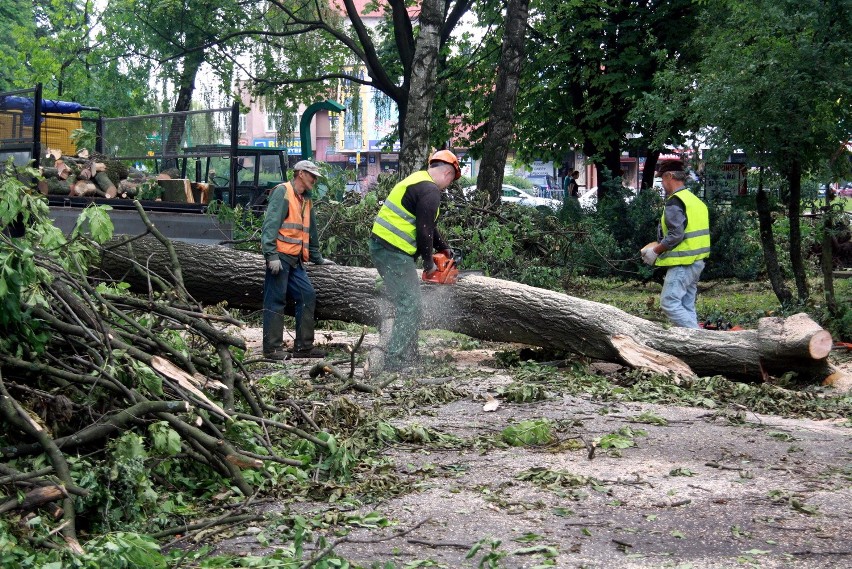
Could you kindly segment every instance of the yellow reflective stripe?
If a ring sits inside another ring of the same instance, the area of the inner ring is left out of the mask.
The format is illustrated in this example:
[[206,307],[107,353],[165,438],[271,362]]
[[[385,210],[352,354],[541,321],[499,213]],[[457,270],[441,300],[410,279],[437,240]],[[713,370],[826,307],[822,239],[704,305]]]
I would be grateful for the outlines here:
[[303,225],[299,223],[294,223],[286,222],[281,224],[281,228],[284,229],[294,229],[302,231],[305,231],[307,228]]
[[384,205],[394,213],[401,217],[405,221],[412,224],[416,223],[416,217],[412,215],[403,208],[398,206],[394,202],[386,201]]
[[696,230],[697,231],[688,232],[684,234],[684,239],[687,239],[696,237],[704,235],[710,235],[710,232],[709,227],[708,229]]
[[415,246],[416,244],[416,239],[406,233],[401,229],[396,227],[388,221],[382,218],[377,218],[375,223],[379,225],[392,233],[410,245]]
[[293,244],[302,244],[304,241],[301,239],[289,237],[285,237],[285,236],[279,234],[278,239],[280,241]]
[[677,249],[663,253],[658,258],[675,257],[683,257],[696,256],[701,254],[710,252],[710,247],[701,248],[690,250],[679,250]]

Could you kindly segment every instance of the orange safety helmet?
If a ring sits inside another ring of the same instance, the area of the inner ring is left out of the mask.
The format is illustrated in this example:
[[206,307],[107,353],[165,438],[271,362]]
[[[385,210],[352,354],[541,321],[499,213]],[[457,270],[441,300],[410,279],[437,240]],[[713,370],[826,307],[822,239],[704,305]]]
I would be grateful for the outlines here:
[[448,150],[439,150],[432,155],[429,160],[430,165],[436,161],[447,163],[452,165],[455,170],[455,176],[454,180],[458,180],[461,176],[461,171],[458,159],[455,154]]

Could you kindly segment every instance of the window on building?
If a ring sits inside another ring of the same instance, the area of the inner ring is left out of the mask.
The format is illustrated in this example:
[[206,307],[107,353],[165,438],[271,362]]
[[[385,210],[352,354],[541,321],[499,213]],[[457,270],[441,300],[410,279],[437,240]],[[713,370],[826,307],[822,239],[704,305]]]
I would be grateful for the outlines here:
[[344,149],[361,149],[363,146],[363,141],[360,121],[356,120],[361,118],[354,113],[348,113],[344,115]]
[[244,133],[247,132],[247,116],[244,114],[240,114],[239,117],[238,124],[238,128],[240,133]]
[[278,132],[283,122],[283,116],[279,113],[268,113],[266,116],[266,132]]

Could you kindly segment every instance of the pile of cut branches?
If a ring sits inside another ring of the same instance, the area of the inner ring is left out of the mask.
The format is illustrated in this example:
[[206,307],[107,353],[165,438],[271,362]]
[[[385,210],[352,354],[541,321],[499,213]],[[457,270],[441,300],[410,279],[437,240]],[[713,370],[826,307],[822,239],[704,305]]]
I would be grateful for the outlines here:
[[[74,232],[66,238],[50,221],[45,200],[20,180],[30,181],[38,173],[7,163],[0,177],[0,291],[0,457],[0,514],[24,520],[36,509],[49,512],[57,521],[49,535],[27,536],[33,544],[55,547],[58,534],[71,550],[81,551],[76,529],[79,511],[92,503],[92,489],[83,487],[70,466],[81,456],[100,458],[109,450],[108,440],[131,431],[162,437],[165,457],[183,460],[222,486],[250,496],[266,473],[265,466],[274,463],[300,469],[328,450],[330,434],[310,434],[286,422],[288,413],[265,402],[251,381],[242,358],[246,345],[228,329],[242,324],[222,310],[211,312],[194,302],[183,285],[182,272],[176,256],[168,274],[153,274],[137,264],[151,285],[145,297],[127,295],[127,286],[119,282],[96,281],[87,276],[89,266],[112,236],[112,225],[104,208],[91,207],[83,211]],[[293,457],[281,456],[270,438],[270,428],[296,438],[313,449]],[[140,211],[150,231],[170,246]]]

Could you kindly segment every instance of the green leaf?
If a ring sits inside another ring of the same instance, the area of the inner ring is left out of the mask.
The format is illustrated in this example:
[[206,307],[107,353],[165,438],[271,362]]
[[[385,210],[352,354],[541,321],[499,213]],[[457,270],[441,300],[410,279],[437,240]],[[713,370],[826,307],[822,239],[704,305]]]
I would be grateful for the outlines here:
[[163,396],[163,382],[162,377],[147,365],[134,359],[133,361],[133,366],[142,385],[154,395],[159,396]]
[[545,445],[553,439],[550,421],[540,419],[524,421],[506,428],[501,433],[501,439],[509,445],[514,446]]
[[168,422],[164,421],[161,421],[150,424],[149,429],[153,439],[153,449],[159,453],[164,455],[173,456],[177,454],[181,451],[181,439],[179,434],[169,426]]
[[517,538],[515,538],[512,540],[521,543],[529,543],[537,541],[543,538],[541,535],[533,533],[527,533]]
[[511,552],[512,555],[521,555],[542,554],[547,557],[554,557],[558,556],[558,551],[555,547],[544,545],[537,545],[518,549]]
[[107,212],[112,209],[110,206],[102,206],[95,208],[91,208],[92,212],[89,218],[90,231],[93,239],[98,243],[104,243],[112,238],[114,229],[113,224]]

